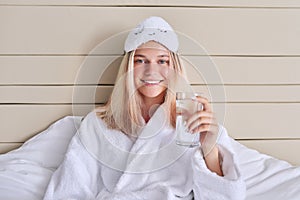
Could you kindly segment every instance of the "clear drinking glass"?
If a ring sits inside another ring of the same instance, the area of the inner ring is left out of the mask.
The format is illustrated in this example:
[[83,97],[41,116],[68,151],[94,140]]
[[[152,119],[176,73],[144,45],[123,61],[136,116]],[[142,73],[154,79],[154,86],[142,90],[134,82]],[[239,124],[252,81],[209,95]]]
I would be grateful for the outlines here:
[[199,136],[198,132],[193,134],[188,132],[187,127],[185,126],[187,121],[190,117],[193,114],[198,111],[203,109],[203,108],[202,104],[197,101],[196,97],[201,95],[199,93],[189,92],[176,92],[176,144],[183,146],[192,147],[199,146],[200,142],[199,141]]

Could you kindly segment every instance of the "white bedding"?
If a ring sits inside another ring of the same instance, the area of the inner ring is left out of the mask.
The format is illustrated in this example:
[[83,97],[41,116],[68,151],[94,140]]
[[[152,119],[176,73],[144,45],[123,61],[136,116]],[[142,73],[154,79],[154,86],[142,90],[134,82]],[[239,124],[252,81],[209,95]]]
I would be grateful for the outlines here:
[[[48,183],[53,172],[62,161],[70,140],[75,133],[80,124],[82,117],[68,116],[54,123],[47,129],[26,142],[23,146],[18,149],[2,155],[0,155],[0,199],[11,200],[38,200],[42,199]],[[284,161],[278,160],[269,156],[260,153],[254,150],[247,148],[236,141],[232,140],[234,148],[238,154],[241,167],[241,171],[247,186],[247,200],[285,199],[287,200],[300,199],[300,167],[295,167]]]
[[48,183],[53,172],[61,162],[67,149],[69,142],[76,131],[76,127],[80,124],[81,117],[74,117],[68,116],[54,123],[46,130],[37,135],[26,142],[19,148],[6,154],[0,155],[0,200],[38,200],[42,199]]

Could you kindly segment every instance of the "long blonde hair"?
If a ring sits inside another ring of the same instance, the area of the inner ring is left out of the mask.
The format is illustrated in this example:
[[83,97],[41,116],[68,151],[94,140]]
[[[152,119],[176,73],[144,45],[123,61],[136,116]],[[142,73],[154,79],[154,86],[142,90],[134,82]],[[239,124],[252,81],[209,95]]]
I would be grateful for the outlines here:
[[[107,103],[103,106],[98,107],[95,109],[97,116],[106,122],[108,128],[120,130],[124,133],[131,136],[137,136],[140,130],[145,124],[145,122],[142,117],[142,102],[140,94],[137,91],[134,81],[134,57],[135,51],[132,51],[125,54],[121,62],[115,85],[111,95]],[[170,52],[170,66],[175,75],[176,76],[168,76],[168,87],[165,94],[164,104],[166,109],[169,122],[174,128],[175,126],[176,108],[174,91],[176,91],[178,75],[186,80],[186,74],[180,58],[178,54]]]

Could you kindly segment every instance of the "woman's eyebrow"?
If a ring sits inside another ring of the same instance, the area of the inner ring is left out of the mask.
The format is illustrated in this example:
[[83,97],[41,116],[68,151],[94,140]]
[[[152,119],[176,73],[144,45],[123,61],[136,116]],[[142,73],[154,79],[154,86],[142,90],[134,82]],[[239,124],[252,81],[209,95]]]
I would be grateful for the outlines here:
[[[146,56],[141,54],[137,54],[133,56],[136,57],[141,57],[146,58]],[[161,54],[163,55],[159,55],[156,57],[169,57],[169,55],[165,54]]]
[[157,57],[169,57],[169,55],[160,55]]
[[144,57],[145,59],[146,56],[141,54],[137,54],[133,56],[136,57]]

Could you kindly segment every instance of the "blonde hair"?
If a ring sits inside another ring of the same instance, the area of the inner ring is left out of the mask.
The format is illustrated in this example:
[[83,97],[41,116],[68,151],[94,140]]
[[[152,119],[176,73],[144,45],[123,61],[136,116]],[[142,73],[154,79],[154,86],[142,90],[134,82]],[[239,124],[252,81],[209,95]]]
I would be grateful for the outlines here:
[[[115,85],[111,95],[107,103],[103,106],[96,108],[95,111],[98,117],[105,121],[108,128],[120,130],[124,133],[128,135],[133,137],[137,136],[141,128],[145,125],[145,121],[142,117],[142,100],[140,95],[137,91],[134,81],[134,57],[135,51],[132,51],[125,54],[121,62]],[[186,80],[186,74],[179,55],[172,52],[170,52],[170,66],[174,72],[173,76],[168,76],[168,87],[165,92],[164,106],[167,113],[168,119],[168,123],[175,127],[176,108],[174,91],[176,91],[178,75]]]

